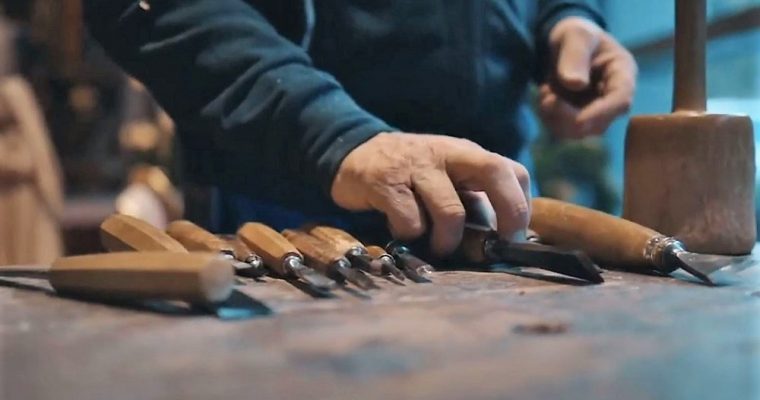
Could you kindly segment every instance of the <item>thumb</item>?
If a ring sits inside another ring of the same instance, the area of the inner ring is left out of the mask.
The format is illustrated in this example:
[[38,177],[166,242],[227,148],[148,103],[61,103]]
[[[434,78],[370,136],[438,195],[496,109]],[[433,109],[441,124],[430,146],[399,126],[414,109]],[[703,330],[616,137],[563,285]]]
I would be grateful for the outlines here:
[[567,89],[575,91],[580,91],[585,89],[589,86],[590,81],[592,58],[599,44],[599,37],[595,30],[581,24],[574,24],[574,26],[569,26],[564,31],[557,42],[557,74],[560,84]]

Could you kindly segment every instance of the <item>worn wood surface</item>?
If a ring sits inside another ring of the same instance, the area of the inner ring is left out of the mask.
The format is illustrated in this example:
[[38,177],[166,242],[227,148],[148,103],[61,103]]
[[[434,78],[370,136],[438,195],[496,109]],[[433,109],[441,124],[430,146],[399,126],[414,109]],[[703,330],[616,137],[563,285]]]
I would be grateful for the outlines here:
[[237,287],[242,293],[259,302],[260,317],[229,322],[210,315],[145,308],[116,307],[53,296],[46,285],[29,280],[0,280],[0,399],[57,399],[435,399],[760,399],[760,265],[743,270],[721,273],[726,286],[714,288],[671,279],[605,271],[606,284],[595,286],[581,286],[496,272],[436,272],[430,283],[398,285],[384,280],[368,300],[343,291],[331,299],[315,299],[285,282],[269,279]]

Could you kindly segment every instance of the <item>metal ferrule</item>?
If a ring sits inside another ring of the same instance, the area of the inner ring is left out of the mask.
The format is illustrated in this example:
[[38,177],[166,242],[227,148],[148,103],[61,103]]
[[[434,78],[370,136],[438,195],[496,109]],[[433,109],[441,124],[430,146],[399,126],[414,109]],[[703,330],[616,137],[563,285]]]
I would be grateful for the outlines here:
[[492,261],[500,259],[497,250],[496,252],[496,247],[498,243],[498,239],[494,238],[487,238],[483,243],[483,254],[487,261]]
[[287,274],[294,274],[300,276],[297,271],[302,271],[305,267],[303,261],[300,256],[294,255],[288,255],[283,261],[283,265],[284,269]]
[[652,238],[648,241],[644,251],[645,258],[654,266],[660,270],[667,273],[672,272],[672,268],[669,267],[665,257],[669,254],[675,254],[682,251],[685,251],[684,246],[681,242],[674,238],[663,235],[659,235]]
[[358,246],[354,246],[349,249],[346,253],[347,256],[363,256],[368,254],[367,250],[365,248]]

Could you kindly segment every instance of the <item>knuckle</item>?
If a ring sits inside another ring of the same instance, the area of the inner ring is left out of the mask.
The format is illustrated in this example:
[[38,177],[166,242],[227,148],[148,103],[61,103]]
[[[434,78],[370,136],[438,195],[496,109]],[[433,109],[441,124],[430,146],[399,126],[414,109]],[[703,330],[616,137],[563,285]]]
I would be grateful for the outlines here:
[[466,214],[465,210],[462,204],[456,204],[452,203],[440,206],[436,212],[437,215],[444,220],[449,223],[457,223],[461,221],[463,222],[465,218]]
[[529,172],[525,166],[517,162],[514,162],[513,167],[513,171],[518,181],[522,186],[527,186],[530,182],[530,176]]
[[527,226],[530,216],[530,209],[528,205],[527,201],[523,200],[512,205],[510,209],[510,215],[508,216],[519,228],[523,228]]
[[482,172],[491,178],[496,177],[503,175],[508,168],[508,159],[498,154],[489,152],[487,156],[483,158],[481,169]]

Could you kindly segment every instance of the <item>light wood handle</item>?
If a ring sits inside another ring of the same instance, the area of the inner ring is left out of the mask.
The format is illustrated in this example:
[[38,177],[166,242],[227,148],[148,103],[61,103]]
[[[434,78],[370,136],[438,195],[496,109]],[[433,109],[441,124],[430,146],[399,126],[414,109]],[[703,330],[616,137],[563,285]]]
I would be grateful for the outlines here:
[[57,292],[79,295],[93,296],[108,299],[124,299],[128,300],[153,299],[181,300],[193,303],[211,303],[224,301],[231,293],[234,283],[234,272],[231,262],[214,253],[127,252],[67,257],[60,258],[53,263],[49,273],[50,284]]
[[234,255],[237,260],[242,262],[246,262],[256,255],[241,239],[234,235],[219,235],[220,239],[225,240],[232,249]]
[[125,215],[119,214],[114,214],[107,218],[100,226],[100,231],[101,241],[105,249],[111,252],[126,251],[165,251],[183,253],[187,253],[187,249],[180,243],[161,230],[140,219]]
[[302,230],[310,235],[315,237],[334,246],[342,252],[345,253],[354,247],[363,247],[362,243],[348,233],[340,229],[322,225],[307,225],[302,228]]
[[705,53],[706,35],[706,0],[676,0],[675,63],[674,99],[673,111],[706,111],[706,57]]
[[250,222],[243,225],[237,232],[239,238],[255,252],[259,255],[267,266],[284,276],[289,275],[289,271],[286,271],[283,263],[288,256],[294,255],[303,258],[303,257],[296,247],[292,244],[281,234],[264,224],[255,222]]
[[170,223],[166,230],[167,234],[179,242],[186,248],[191,251],[204,251],[224,253],[233,255],[233,248],[225,241],[190,221],[184,220],[178,220]]
[[532,213],[530,226],[539,236],[544,243],[566,248],[584,250],[594,261],[605,266],[642,268],[650,265],[644,253],[650,239],[661,234],[653,230],[632,222],[599,211],[556,200],[545,198],[535,198],[532,203]]
[[366,248],[370,256],[371,257],[375,259],[382,257],[386,255],[390,255],[385,251],[385,249],[379,246],[373,245],[368,245],[370,246],[366,246]]
[[302,231],[286,229],[282,233],[284,237],[294,245],[303,254],[308,265],[325,274],[333,264],[345,255],[330,244],[322,241]]

